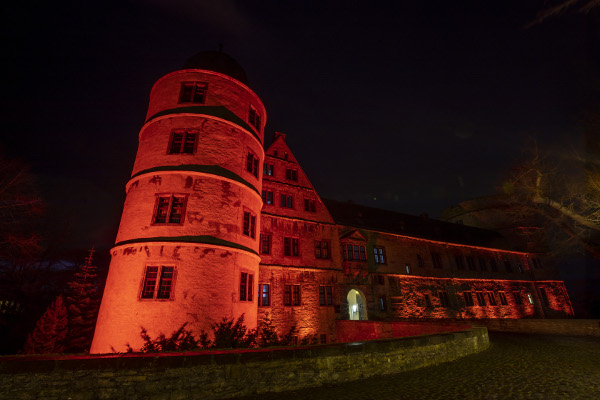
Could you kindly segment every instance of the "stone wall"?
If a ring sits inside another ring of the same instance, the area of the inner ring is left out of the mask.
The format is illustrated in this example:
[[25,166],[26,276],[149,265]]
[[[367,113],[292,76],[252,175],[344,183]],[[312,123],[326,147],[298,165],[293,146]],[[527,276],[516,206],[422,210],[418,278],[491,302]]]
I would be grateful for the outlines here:
[[482,319],[480,320],[471,320],[471,323],[487,326],[489,331],[512,332],[538,334],[563,335],[576,336],[593,336],[600,337],[600,320],[596,319]]
[[13,356],[0,358],[0,398],[13,400],[39,398],[50,400],[56,399],[89,400],[117,398],[138,399],[220,399],[267,392],[277,392],[327,384],[334,384],[379,375],[395,373],[450,361],[488,348],[489,342],[485,326],[459,332],[379,341],[286,349],[263,349],[239,351],[188,352],[176,354],[126,354],[107,356]]

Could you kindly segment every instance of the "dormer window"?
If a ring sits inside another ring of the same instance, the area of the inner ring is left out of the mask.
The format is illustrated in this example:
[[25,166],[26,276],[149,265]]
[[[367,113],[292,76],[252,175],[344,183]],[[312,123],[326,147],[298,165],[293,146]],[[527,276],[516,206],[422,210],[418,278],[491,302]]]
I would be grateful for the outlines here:
[[344,255],[344,259],[350,261],[366,261],[366,250],[364,245],[351,244],[343,245]]
[[181,85],[180,95],[179,99],[179,103],[193,103],[204,104],[205,100],[208,84],[203,82],[183,82]]

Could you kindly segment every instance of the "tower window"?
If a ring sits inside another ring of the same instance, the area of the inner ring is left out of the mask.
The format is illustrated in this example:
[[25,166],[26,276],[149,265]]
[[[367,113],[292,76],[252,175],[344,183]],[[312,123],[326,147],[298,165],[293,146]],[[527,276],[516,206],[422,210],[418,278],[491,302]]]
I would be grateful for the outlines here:
[[252,213],[248,211],[244,211],[243,224],[243,234],[252,238],[256,237],[255,232],[256,234],[256,216]]
[[253,301],[253,274],[242,272],[240,276],[240,301]]
[[386,264],[385,251],[384,247],[380,246],[376,246],[375,248],[374,246],[374,259],[376,264]]
[[287,180],[298,181],[298,171],[294,169],[286,169],[286,178]]
[[543,305],[544,305],[547,307],[550,305],[549,302],[547,293],[545,289],[546,288],[539,288],[540,297],[542,301]]
[[180,196],[170,195],[168,196],[157,196],[154,216],[153,221],[154,224],[183,224],[183,218],[187,196]]
[[174,267],[170,266],[148,266],[146,269],[141,297],[143,299],[170,299],[172,291],[174,274]]
[[259,160],[257,156],[251,151],[248,151],[246,166],[247,171],[249,172],[256,177],[258,177],[258,172]]
[[330,257],[330,245],[329,241],[321,240],[322,241],[317,240],[316,242],[315,240],[315,257],[318,259],[329,259]]
[[178,130],[172,132],[171,137],[169,148],[169,154],[194,154],[196,150],[197,141],[198,137],[198,132],[190,130]]
[[305,211],[312,212],[316,212],[316,203],[314,199],[304,199],[304,205]]
[[205,100],[208,84],[203,82],[183,82],[181,85],[180,95],[179,99],[179,103],[197,103],[204,104]]
[[260,115],[256,109],[251,105],[250,104],[249,111],[249,123],[257,129],[260,130],[261,119]]
[[260,237],[261,241],[260,246],[260,250],[261,254],[270,254],[271,250],[271,235],[267,234],[261,234]]

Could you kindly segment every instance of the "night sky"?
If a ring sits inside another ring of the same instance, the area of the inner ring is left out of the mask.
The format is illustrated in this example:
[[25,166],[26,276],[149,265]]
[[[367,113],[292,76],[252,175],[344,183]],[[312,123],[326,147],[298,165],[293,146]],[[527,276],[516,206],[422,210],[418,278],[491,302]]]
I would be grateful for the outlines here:
[[199,51],[222,48],[245,68],[252,88],[262,99],[267,109],[266,141],[269,145],[275,131],[286,133],[289,145],[321,196],[409,213],[437,216],[444,208],[470,198],[493,194],[531,136],[535,136],[540,145],[556,151],[582,152],[583,112],[598,100],[591,61],[597,48],[588,39],[597,33],[584,15],[569,13],[525,30],[544,2],[523,0],[445,2],[289,1],[211,1],[123,0],[95,2],[10,2],[4,10],[3,37],[4,78],[2,114],[3,131],[0,143],[7,155],[21,159],[31,165],[48,206],[47,217],[63,239],[65,248],[109,247],[114,241],[124,198],[124,189],[135,159],[138,132],[144,121],[150,88],[158,78],[181,67],[185,60]]

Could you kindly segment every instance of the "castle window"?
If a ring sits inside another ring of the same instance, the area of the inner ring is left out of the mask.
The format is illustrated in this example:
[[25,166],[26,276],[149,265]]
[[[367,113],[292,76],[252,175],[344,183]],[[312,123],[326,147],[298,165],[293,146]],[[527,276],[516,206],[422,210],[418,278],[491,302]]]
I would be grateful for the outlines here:
[[516,305],[522,305],[522,300],[521,296],[519,292],[512,292],[513,298],[515,302]]
[[505,266],[506,272],[511,273],[513,272],[512,267],[509,260],[504,260],[504,264]]
[[297,238],[288,237],[284,237],[284,255],[287,256],[299,256],[299,239]]
[[476,270],[476,266],[473,257],[469,256],[467,256],[466,259],[467,259],[467,263],[469,270]]
[[253,176],[258,177],[258,172],[259,160],[257,156],[252,152],[248,151],[246,166],[247,171],[251,173]]
[[439,253],[432,252],[431,254],[434,268],[442,268],[442,264],[441,259]]
[[[146,269],[141,297],[143,299],[170,299],[172,291],[173,278],[174,274],[174,267],[170,266],[164,266],[160,267],[156,266],[148,266]],[[160,278],[159,275],[159,269],[160,271]]]
[[423,260],[420,254],[417,254],[417,264],[419,267],[423,267]]
[[351,261],[366,261],[366,248],[362,245],[356,245],[348,244],[343,246],[344,255],[344,259]]
[[243,234],[252,238],[256,238],[256,216],[252,214],[252,213],[248,211],[244,211],[243,222]]
[[196,150],[196,146],[198,137],[198,131],[192,131],[178,130],[171,133],[171,137],[168,154],[194,154]]
[[168,195],[166,196],[157,196],[153,220],[153,224],[182,224],[187,196],[182,196]]
[[490,261],[490,265],[492,272],[497,272],[497,266],[494,258],[491,258]]
[[521,265],[521,263],[518,263],[517,265],[517,269],[519,273],[524,273],[524,271]]
[[386,264],[385,249],[384,247],[380,246],[376,246],[373,248],[374,252],[374,260],[376,264]]
[[478,291],[477,290],[476,295],[478,302],[479,306],[486,306],[486,304],[484,294],[483,292]]
[[531,305],[534,305],[534,301],[532,296],[529,292],[527,295],[528,300]]
[[268,163],[264,163],[266,164],[263,164],[263,175],[266,176],[273,176],[274,172],[274,168],[273,164]]
[[465,268],[464,263],[463,257],[460,255],[455,255],[455,259],[457,268],[458,270],[462,270]]
[[542,301],[543,304],[548,307],[550,305],[549,302],[546,290],[544,289],[546,288],[539,288],[540,297]]
[[261,254],[270,254],[271,250],[271,235],[267,234],[261,234],[260,237],[260,250]]
[[329,259],[330,257],[330,250],[329,252],[330,245],[328,241],[322,240],[320,241],[315,241],[315,257],[318,259]]
[[489,291],[487,292],[486,292],[488,299],[489,304],[492,306],[496,306],[497,304],[495,297],[493,293],[494,292]]
[[284,285],[284,306],[300,306],[300,285]]
[[316,212],[316,203],[314,199],[304,199],[304,207],[305,211],[312,212]]
[[[286,169],[286,178],[287,180],[298,181],[298,171],[295,169]],[[287,152],[286,155],[287,156]],[[285,158],[287,159],[287,157]]]
[[408,264],[406,264],[405,267],[406,274],[411,274],[411,266]]
[[179,99],[179,103],[204,103],[207,90],[208,84],[203,82],[183,82],[181,85],[180,95]]
[[381,296],[380,298],[379,296],[379,307],[380,311],[386,311],[387,309],[387,302],[385,296]]
[[251,105],[250,104],[249,111],[249,123],[255,127],[256,129],[260,130],[261,117],[257,110]]
[[473,292],[467,291],[462,293],[465,301],[465,305],[470,307],[474,305],[472,293]]
[[320,306],[332,306],[333,304],[333,287],[331,286],[319,286],[319,300]]
[[273,193],[272,191],[264,190],[263,189],[262,194],[263,203],[266,204],[270,205],[273,204]]
[[240,276],[240,301],[253,301],[253,274],[242,272]]
[[260,297],[258,303],[259,306],[270,306],[270,285],[268,284],[259,284],[258,287],[258,292]]
[[508,304],[505,292],[502,291],[498,292],[498,293],[500,300],[501,305],[506,305]]
[[280,203],[281,207],[288,208],[293,208],[293,196],[291,195],[285,194],[281,194],[280,199]]
[[450,305],[449,298],[447,291],[439,291],[438,294],[440,302],[440,305],[447,308]]

